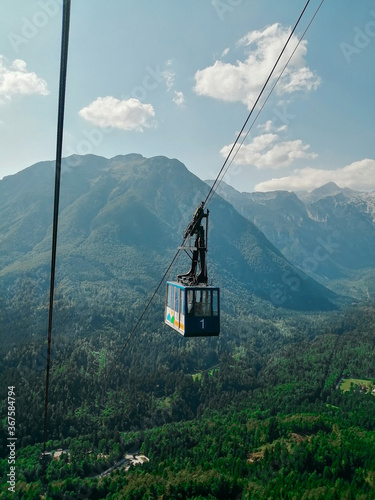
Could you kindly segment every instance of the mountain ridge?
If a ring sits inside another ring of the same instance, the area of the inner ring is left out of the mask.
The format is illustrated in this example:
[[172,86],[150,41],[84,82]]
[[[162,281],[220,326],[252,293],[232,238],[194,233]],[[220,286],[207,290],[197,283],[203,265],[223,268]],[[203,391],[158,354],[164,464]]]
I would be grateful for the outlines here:
[[373,243],[375,236],[375,193],[359,192],[339,187],[333,183],[328,183],[307,194],[284,191],[241,193],[222,182],[217,192],[235,206],[239,212],[257,225],[277,248],[295,265],[311,276],[325,283],[329,280],[353,278],[353,273],[357,274],[354,278],[359,279],[358,273],[367,272],[375,267],[375,249]]
[[[95,307],[101,295],[113,310],[119,309],[125,314],[130,300],[134,304],[140,303],[157,284],[181,241],[182,234],[196,208],[205,196],[208,186],[177,160],[160,156],[147,159],[140,155],[131,154],[107,159],[92,155],[63,159],[62,170],[56,275],[57,290],[61,297],[61,308],[67,313],[79,307],[84,318],[88,315],[85,309]],[[334,294],[294,267],[254,224],[241,216],[235,208],[220,197],[214,197],[210,206],[210,224],[208,261],[209,275],[225,292],[224,309],[240,301],[244,307],[254,310],[258,301],[274,306],[302,310],[325,310],[334,308]],[[51,240],[53,176],[53,162],[40,162],[4,182],[13,189],[13,197],[0,198],[0,271],[2,292],[8,303],[22,301],[24,281],[28,281],[35,291],[28,299],[36,309],[45,307],[48,280]],[[189,262],[179,262],[179,268],[174,275],[188,270]],[[3,187],[4,180],[0,181],[0,194]]]

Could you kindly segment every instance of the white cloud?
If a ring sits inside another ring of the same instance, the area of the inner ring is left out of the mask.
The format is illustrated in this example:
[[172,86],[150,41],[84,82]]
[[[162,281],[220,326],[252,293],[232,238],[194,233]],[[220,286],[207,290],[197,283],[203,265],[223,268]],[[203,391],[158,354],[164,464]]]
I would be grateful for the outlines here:
[[259,183],[255,187],[256,191],[288,190],[291,191],[305,190],[309,191],[330,182],[334,182],[342,188],[346,187],[352,189],[362,191],[371,191],[375,190],[375,160],[371,159],[365,159],[351,163],[351,164],[335,170],[329,170],[306,168],[299,170],[295,170],[292,175]]
[[120,100],[108,95],[107,97],[100,97],[79,111],[79,115],[86,120],[100,127],[110,127],[130,131],[137,131],[142,132],[144,128],[151,128],[156,126],[156,121],[154,120],[155,112],[152,104],[143,104],[137,99],[131,98],[127,100]]
[[263,130],[266,132],[274,131],[275,132],[279,132],[286,131],[287,129],[287,125],[283,125],[278,127],[275,127],[272,121],[273,120],[266,120],[268,121],[263,124],[261,124],[257,126],[258,129]]
[[178,106],[184,106],[185,102],[185,100],[183,92],[179,91],[174,91],[174,93],[173,102]]
[[320,84],[321,81],[319,77],[316,77],[312,71],[308,68],[304,67],[292,70],[289,67],[285,70],[283,78],[280,81],[280,85],[278,88],[278,93],[292,93],[298,91],[302,91],[306,90],[309,91],[316,90]]
[[[282,49],[290,33],[290,28],[283,27],[278,22],[260,31],[251,31],[237,43],[237,47],[244,47],[248,56],[242,61],[238,60],[235,64],[225,63],[217,61],[211,66],[196,72],[195,77],[196,84],[194,89],[198,95],[203,95],[226,101],[239,101],[245,103],[250,110]],[[293,92],[302,90],[309,91],[316,89],[320,83],[321,79],[307,67],[305,61],[307,50],[307,43],[304,39],[300,44],[276,87],[278,94],[289,94]],[[274,82],[298,42],[297,36],[293,35],[289,43],[270,83]]]
[[270,132],[272,129],[272,120],[269,120],[263,124],[258,125],[257,128],[264,130],[266,132]]
[[175,72],[174,72],[171,70],[166,70],[163,72],[163,76],[167,87],[168,92],[169,91],[173,88],[175,81]]
[[5,57],[0,55],[0,101],[5,102],[10,101],[13,95],[18,94],[30,95],[31,94],[48,95],[49,93],[46,81],[39,77],[33,72],[27,71],[27,66],[26,62],[20,59],[16,59],[8,66]]
[[[239,150],[235,158],[235,163],[241,165],[252,165],[259,169],[271,168],[276,169],[291,165],[297,159],[312,159],[317,157],[316,154],[308,152],[310,145],[304,144],[301,140],[283,141],[279,141],[279,135],[274,133],[266,133],[256,137],[248,144],[243,144]],[[220,152],[224,158],[227,156],[233,145],[233,144],[222,147]],[[266,127],[271,131],[270,123],[266,122]]]
[[173,64],[173,60],[171,59],[166,62],[166,68],[162,73],[163,78],[164,78],[168,93],[169,92],[173,91],[173,95],[172,99],[173,103],[182,108],[185,106],[185,99],[184,95],[182,91],[173,90],[175,84],[176,74],[172,69]]
[[226,101],[234,102],[238,101],[247,102],[251,85],[247,78],[243,63],[239,62],[237,67],[229,63],[224,63],[220,61],[216,61],[214,65],[202,70],[198,70],[195,75],[196,84],[194,90],[199,95],[203,95]]
[[167,89],[168,92],[171,91],[175,83],[175,76],[176,76],[175,72],[171,69],[173,65],[173,61],[174,60],[170,59],[166,61],[165,65],[166,69],[162,71],[162,75],[164,79]]

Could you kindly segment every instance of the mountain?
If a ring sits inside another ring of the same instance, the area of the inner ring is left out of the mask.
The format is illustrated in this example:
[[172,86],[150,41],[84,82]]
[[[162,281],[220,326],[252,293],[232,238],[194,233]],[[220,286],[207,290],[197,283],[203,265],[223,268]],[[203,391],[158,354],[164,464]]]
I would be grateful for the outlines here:
[[340,188],[335,182],[329,182],[309,192],[300,193],[296,193],[300,199],[306,203],[312,203],[321,199],[325,198],[329,196],[335,196],[339,194],[343,194],[346,198],[353,198],[358,196],[362,194],[357,191],[352,190],[348,188]]
[[[124,321],[148,299],[164,273],[182,239],[182,234],[197,207],[207,193],[207,185],[193,174],[178,160],[161,157],[145,158],[137,153],[108,159],[92,155],[70,157],[63,160],[62,170],[56,280],[56,309],[64,318],[68,333],[74,315],[83,329],[114,316]],[[261,301],[273,305],[302,310],[331,309],[334,295],[318,283],[295,269],[255,225],[237,212],[230,203],[216,196],[210,205],[210,233],[208,239],[209,276],[223,289],[223,310],[240,303],[250,311]],[[5,310],[12,311],[11,321],[15,329],[21,311],[29,315],[30,331],[38,330],[48,301],[54,173],[54,162],[41,162],[0,181],[0,289]],[[180,259],[168,278],[172,278],[189,268],[189,261]]]
[[253,222],[280,251],[295,265],[311,276],[325,280],[324,283],[334,279],[350,278],[354,276],[358,278],[357,273],[367,271],[375,266],[375,193],[363,193],[340,188],[335,183],[329,183],[309,193],[295,193],[284,191],[241,193],[222,182],[218,189],[218,193],[235,207],[244,217]]

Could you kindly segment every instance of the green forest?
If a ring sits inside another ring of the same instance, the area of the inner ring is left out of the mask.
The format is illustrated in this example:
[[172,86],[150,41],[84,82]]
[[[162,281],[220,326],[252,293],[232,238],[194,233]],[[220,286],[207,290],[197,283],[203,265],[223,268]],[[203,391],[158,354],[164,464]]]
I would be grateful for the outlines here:
[[[1,498],[36,499],[225,499],[375,499],[375,399],[371,389],[374,382],[375,310],[372,304],[351,306],[345,312],[305,313],[268,311],[262,316],[238,314],[236,320],[223,312],[221,337],[212,339],[184,339],[155,319],[155,312],[145,319],[139,331],[119,358],[126,337],[112,326],[99,324],[95,335],[73,336],[58,334],[54,339],[49,397],[47,457],[42,458],[46,350],[44,342],[37,339],[12,347],[0,361],[3,377],[1,405]],[[14,386],[16,406],[16,476],[15,493],[8,490],[9,458],[6,390]],[[148,457],[142,463],[123,466],[124,455]],[[366,382],[366,387],[354,382],[358,379]],[[60,456],[53,454],[62,449]]]
[[[372,295],[374,277],[373,266],[359,255],[352,266],[363,266],[356,270],[341,266],[347,251],[344,243],[323,256],[334,267],[336,261],[345,277],[335,281],[309,276],[289,262],[258,228],[219,196],[212,199],[209,242],[209,279],[220,288],[220,336],[211,338],[184,338],[163,323],[165,284],[161,287],[144,316],[145,306],[177,249],[192,205],[197,206],[208,187],[179,162],[162,157],[147,159],[138,154],[108,159],[86,154],[77,168],[64,171],[54,301],[45,454],[44,441],[50,241],[50,221],[52,162],[37,164],[1,183],[0,314],[0,444],[0,499],[186,499],[246,499],[375,499],[375,407],[374,382],[375,310]],[[368,228],[368,206],[363,202],[346,240],[363,241],[356,228]],[[309,256],[334,237],[331,230],[315,224]],[[276,227],[283,234],[291,215],[279,201],[274,208],[285,217]],[[191,263],[185,254],[169,274],[188,271]],[[337,199],[325,213],[335,227],[335,207],[353,202]],[[296,224],[290,235],[291,240],[305,241]]]

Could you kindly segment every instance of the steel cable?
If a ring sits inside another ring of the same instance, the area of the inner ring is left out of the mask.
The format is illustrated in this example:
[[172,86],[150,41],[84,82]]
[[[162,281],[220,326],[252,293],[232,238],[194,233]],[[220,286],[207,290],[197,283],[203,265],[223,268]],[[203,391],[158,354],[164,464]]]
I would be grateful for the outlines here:
[[270,97],[286,69],[289,63],[307,32],[312,23],[325,0],[321,0],[321,1],[315,12],[301,36],[283,68],[273,85],[265,100],[261,106],[250,126],[230,161],[227,166],[220,180],[218,180],[215,190],[210,190],[209,197],[208,195],[206,199],[208,204],[211,200],[216,191],[227,172],[245,141]]
[[288,45],[290,40],[294,33],[301,19],[311,0],[307,0],[307,1],[293,28],[286,41],[273,67],[262,88],[249,113],[245,121],[222,166],[214,182],[211,187],[207,196],[204,202],[204,207],[208,201],[211,197],[211,193],[216,191],[216,185],[235,147],[239,141],[242,134],[258,103],[270,80],[280,60]]
[[54,204],[52,242],[51,269],[49,303],[48,336],[45,398],[44,423],[44,433],[43,456],[45,453],[46,448],[47,430],[48,392],[49,388],[50,363],[52,336],[52,326],[56,262],[57,238],[61,173],[62,154],[63,132],[65,103],[66,81],[69,38],[71,0],[64,0],[63,6],[62,27],[61,55],[60,62],[60,77],[59,90],[58,113],[57,135],[56,156],[55,179]]

